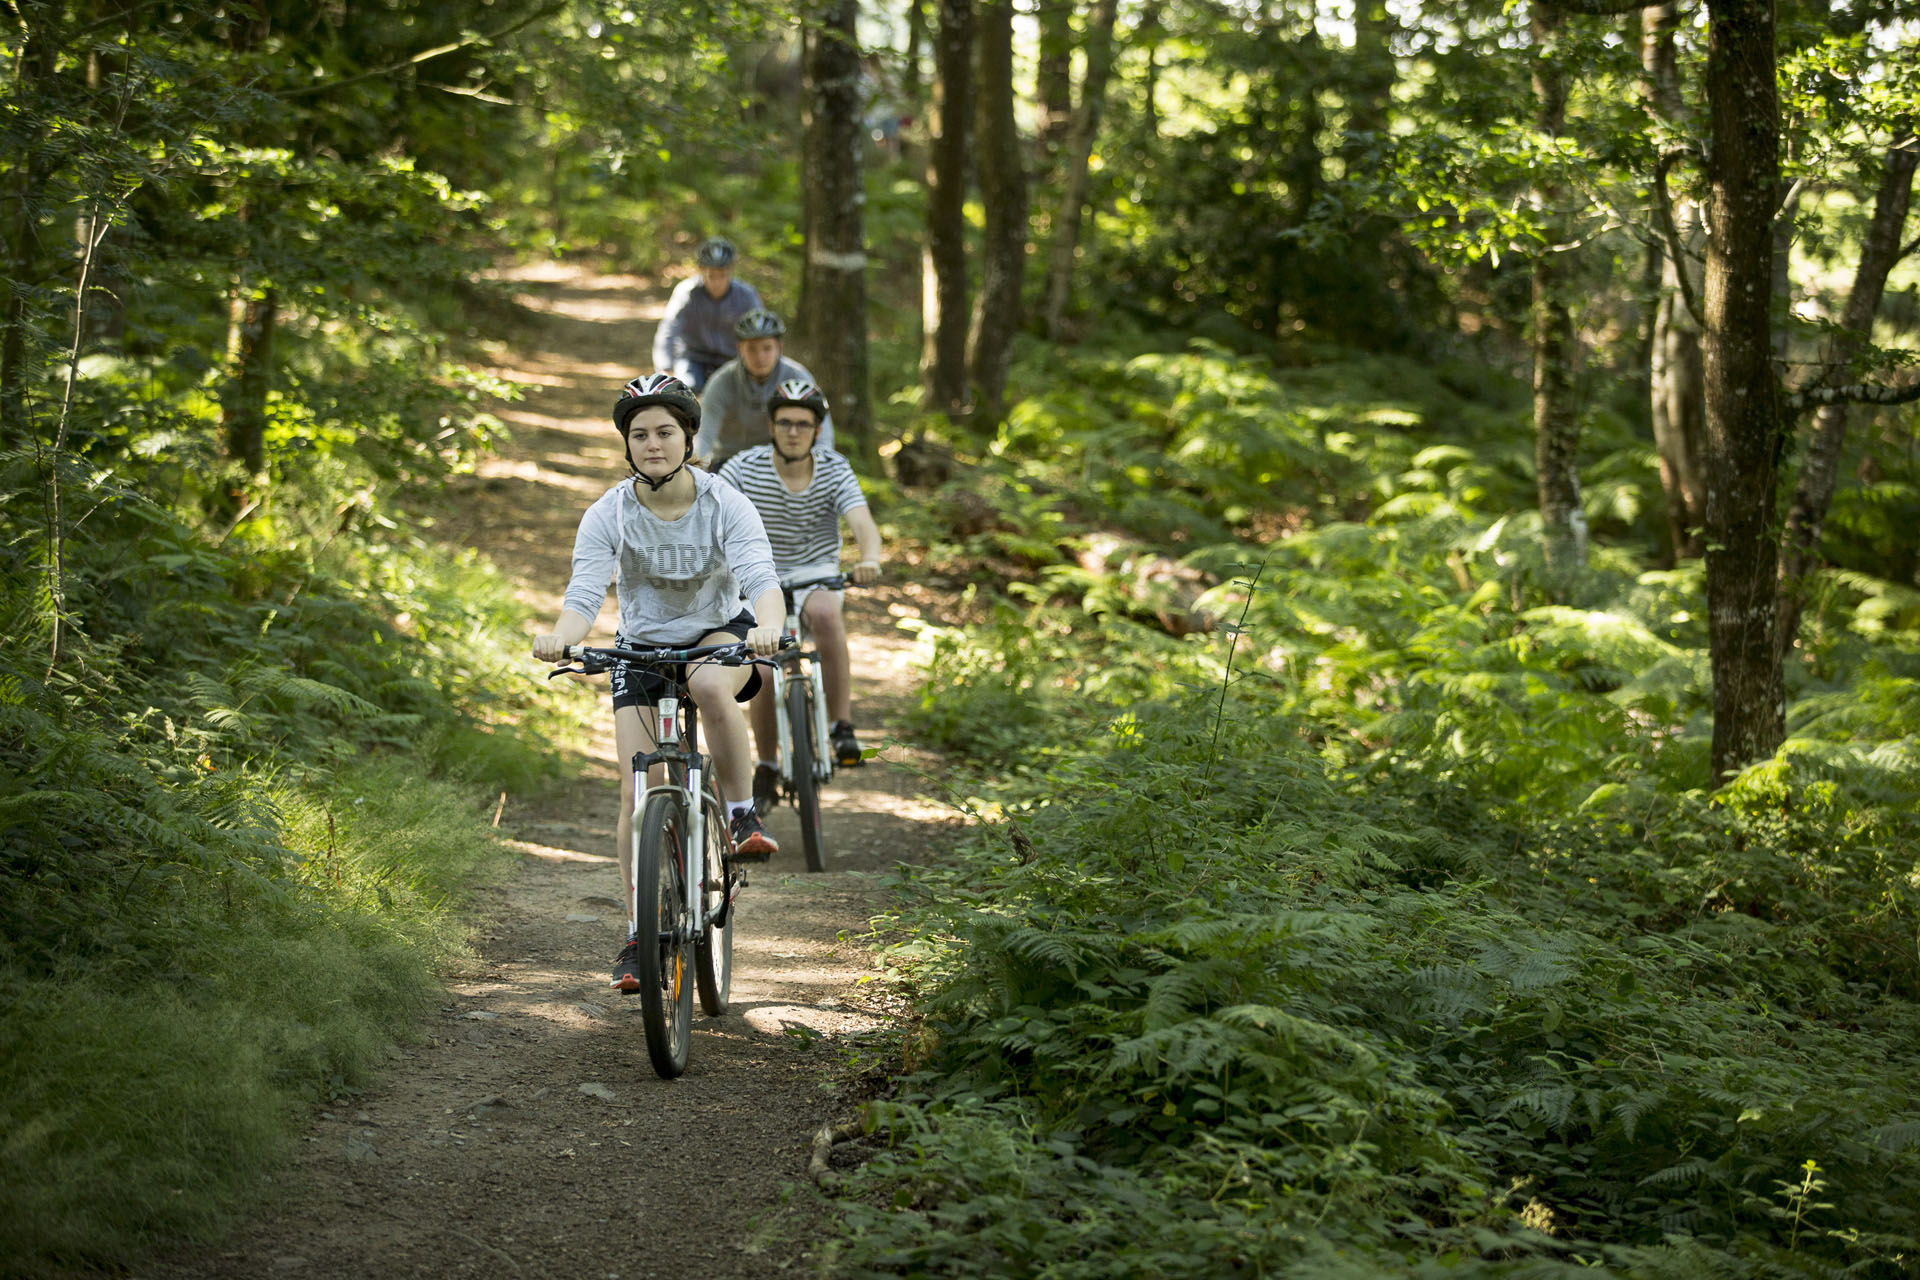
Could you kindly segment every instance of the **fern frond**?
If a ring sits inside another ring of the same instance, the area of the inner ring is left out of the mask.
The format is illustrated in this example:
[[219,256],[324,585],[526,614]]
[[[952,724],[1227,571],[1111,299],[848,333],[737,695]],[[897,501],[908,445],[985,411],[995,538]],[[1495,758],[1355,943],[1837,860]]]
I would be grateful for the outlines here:
[[1679,1186],[1707,1180],[1714,1170],[1714,1163],[1703,1156],[1693,1156],[1649,1174],[1639,1180],[1639,1186]]

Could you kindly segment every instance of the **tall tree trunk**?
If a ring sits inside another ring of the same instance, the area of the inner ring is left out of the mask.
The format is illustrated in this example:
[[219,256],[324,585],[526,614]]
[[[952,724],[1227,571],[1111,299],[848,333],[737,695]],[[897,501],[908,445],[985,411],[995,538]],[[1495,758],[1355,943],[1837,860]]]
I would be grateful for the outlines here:
[[1038,0],[1036,8],[1039,31],[1035,94],[1037,135],[1044,154],[1050,159],[1067,139],[1072,119],[1072,58],[1075,45],[1073,29],[1074,0]]
[[[1647,356],[1651,419],[1675,560],[1701,554],[1700,531],[1704,521],[1705,483],[1701,468],[1704,426],[1703,371],[1698,322],[1685,307],[1679,272],[1694,270],[1690,261],[1676,262],[1663,237],[1657,250],[1658,292]],[[1642,94],[1650,116],[1669,133],[1683,137],[1691,126],[1680,84],[1675,45],[1678,22],[1677,4],[1666,2],[1641,11]],[[1687,250],[1696,250],[1703,235],[1699,207],[1693,200],[1677,199],[1672,204],[1678,242]]]
[[[1873,215],[1839,331],[1829,341],[1822,363],[1828,381],[1842,381],[1861,350],[1869,344],[1889,273],[1899,260],[1919,153],[1911,142],[1890,151],[1884,162]],[[1814,558],[1835,487],[1847,424],[1848,404],[1841,402],[1821,406],[1785,522],[1780,569],[1779,641],[1783,660],[1796,641],[1804,597],[1804,578]]]
[[[1319,77],[1310,71],[1297,86],[1296,100],[1300,115],[1296,138],[1284,170],[1289,191],[1288,206],[1289,220],[1294,227],[1305,226],[1323,187],[1323,157],[1320,150],[1320,137],[1324,124]],[[1318,68],[1324,60],[1312,12],[1307,15],[1306,28],[1299,41],[1299,64],[1307,68]]]
[[[926,0],[907,0],[907,41],[901,75],[901,99],[903,111],[917,124],[922,121],[925,110],[925,90],[922,75],[922,58],[929,36],[926,14]],[[903,160],[909,158],[911,149],[906,132],[903,128],[898,157]]]
[[[6,202],[12,209],[0,233],[4,233],[1,287],[5,291],[0,303],[0,445],[19,446],[31,435],[28,389],[33,361],[29,330],[34,321],[28,304],[33,282],[41,273],[42,251],[34,231],[54,165],[51,147],[28,146],[24,163],[16,167]],[[25,35],[14,66],[23,102],[50,101],[55,73],[56,40],[37,23],[27,24],[28,10],[21,11]]]
[[1143,9],[1136,33],[1137,43],[1145,53],[1142,90],[1142,112],[1147,136],[1151,139],[1159,138],[1160,120],[1157,104],[1157,94],[1160,71],[1158,56],[1164,30],[1161,17],[1164,0],[1148,0]]
[[[128,238],[124,229],[114,224],[110,215],[107,226],[99,226],[99,210],[97,204],[92,213],[75,218],[74,231],[77,256],[92,260],[91,284],[82,303],[82,347],[119,350],[124,342],[126,318],[125,297],[129,283],[125,267]],[[90,94],[102,94],[106,84],[102,57],[98,49],[89,51],[86,66],[86,84]]]
[[1709,231],[1705,283],[1706,571],[1713,692],[1712,784],[1717,788],[1739,769],[1776,751],[1784,737],[1784,705],[1777,631],[1776,491],[1781,424],[1778,386],[1772,359],[1773,216],[1780,173],[1773,0],[1709,0],[1708,94],[1712,142],[1707,165]]
[[[1585,564],[1587,531],[1578,476],[1579,423],[1572,398],[1576,347],[1568,300],[1569,252],[1552,247],[1568,239],[1561,229],[1559,209],[1565,193],[1549,180],[1536,188],[1535,199],[1548,229],[1549,246],[1537,253],[1532,270],[1533,388],[1537,490],[1549,565],[1563,569]],[[1535,127],[1544,135],[1555,136],[1564,128],[1567,95],[1558,42],[1564,18],[1555,6],[1535,0],[1531,13],[1534,54]]]
[[806,343],[811,365],[830,398],[840,451],[868,459],[873,454],[865,279],[863,132],[861,117],[861,68],[857,32],[858,0],[834,0],[817,14],[803,65],[803,154],[806,242],[798,330]]
[[1397,79],[1397,69],[1390,42],[1397,25],[1384,0],[1357,0],[1354,15],[1354,41],[1347,95],[1349,111],[1339,154],[1350,180],[1368,156],[1376,152],[1389,131],[1393,87]]
[[249,481],[261,476],[265,470],[264,436],[267,419],[267,401],[273,378],[273,350],[278,318],[277,294],[271,287],[257,293],[249,286],[244,273],[238,273],[229,296],[227,379],[221,402],[223,440],[227,458],[241,469]]
[[979,180],[985,216],[981,290],[976,302],[969,339],[968,363],[975,394],[975,410],[982,426],[997,425],[1003,416],[1005,387],[1013,339],[1020,326],[1028,232],[1028,190],[1015,114],[1012,0],[984,0],[978,35],[978,96]]
[[1113,62],[1113,36],[1118,0],[1096,0],[1089,24],[1084,77],[1068,143],[1063,192],[1053,229],[1044,320],[1047,338],[1059,341],[1071,293],[1074,264],[1079,247],[1082,215],[1087,196],[1091,155],[1098,132],[1107,81]]
[[[277,293],[272,286],[258,287],[252,247],[241,249],[229,283],[226,375],[221,394],[222,443],[231,469],[243,475],[228,491],[211,495],[216,510],[225,515],[245,514],[246,488],[260,479],[265,471],[264,436],[267,418],[267,402],[273,379],[274,342],[278,317]],[[228,32],[229,47],[240,54],[255,51],[270,33],[270,19],[263,0],[234,0]],[[236,219],[243,227],[250,223],[259,191],[244,194]]]
[[928,192],[927,241],[923,254],[923,343],[921,364],[924,408],[957,416],[967,412],[966,346],[968,317],[964,203],[967,189],[970,129],[973,113],[972,52],[975,18],[972,0],[938,0],[939,23],[935,43],[936,79],[932,96],[931,133],[927,172]]

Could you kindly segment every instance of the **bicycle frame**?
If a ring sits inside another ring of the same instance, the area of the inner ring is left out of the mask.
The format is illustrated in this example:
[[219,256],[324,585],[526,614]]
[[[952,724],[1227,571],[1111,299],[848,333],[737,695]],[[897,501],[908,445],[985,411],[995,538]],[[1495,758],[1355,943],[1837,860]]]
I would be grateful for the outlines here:
[[[687,818],[684,840],[683,893],[689,937],[679,941],[697,944],[716,920],[726,916],[745,881],[722,885],[723,899],[716,910],[706,910],[707,869],[712,852],[707,847],[707,810],[713,808],[723,827],[727,815],[708,803],[705,781],[710,762],[698,749],[698,708],[683,698],[683,687],[672,682],[655,702],[654,749],[637,752],[631,761],[633,806],[631,817],[636,832],[647,800],[655,794],[678,794]],[[614,661],[627,660],[642,666],[670,662],[693,663],[738,646],[726,645],[680,650],[638,650],[615,648],[569,649],[565,656],[602,664],[584,670],[598,672]],[[640,918],[639,887],[631,862],[626,867],[630,934],[637,931]],[[667,781],[648,786],[647,775],[655,764],[667,765]]]
[[813,740],[817,746],[814,756],[814,774],[821,783],[830,782],[834,769],[832,753],[828,746],[830,728],[821,666],[817,651],[807,647],[812,638],[796,601],[797,590],[810,586],[838,587],[845,579],[837,574],[829,577],[781,584],[787,607],[784,634],[793,641],[794,647],[783,651],[773,668],[772,695],[774,701],[779,749],[778,766],[781,778],[790,787],[794,784],[792,743],[795,726],[791,725],[784,695],[790,666],[804,661],[806,678],[812,686],[814,719]]
[[[706,910],[706,795],[704,784],[708,760],[698,752],[697,709],[690,704],[683,708],[679,697],[669,692],[655,702],[655,750],[637,753],[632,763],[634,805],[632,821],[637,827],[647,799],[655,794],[680,794],[687,817],[682,887],[691,935],[682,941],[697,942],[715,918],[726,913],[739,890],[730,883],[718,911]],[[629,865],[628,888],[629,930],[634,931],[640,918],[637,882]],[[666,764],[668,781],[649,787],[646,775],[654,763]],[[672,780],[679,764],[682,783]]]

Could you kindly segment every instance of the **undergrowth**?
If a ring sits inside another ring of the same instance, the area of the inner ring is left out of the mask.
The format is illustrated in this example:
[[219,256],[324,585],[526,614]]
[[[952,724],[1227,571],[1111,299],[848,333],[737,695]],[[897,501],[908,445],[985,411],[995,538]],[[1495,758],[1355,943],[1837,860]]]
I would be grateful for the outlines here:
[[1856,569],[1825,574],[1788,673],[1789,740],[1778,756],[1707,793],[1708,684],[1700,565],[1648,566],[1652,471],[1624,423],[1597,423],[1587,515],[1602,537],[1582,572],[1549,569],[1528,504],[1525,404],[1510,389],[1406,362],[1297,351],[1281,367],[1203,347],[1181,355],[1057,356],[961,484],[1013,496],[990,521],[944,527],[941,499],[902,511],[941,562],[981,582],[978,625],[926,628],[932,660],[916,728],[966,764],[970,805],[992,818],[953,866],[906,871],[890,960],[917,1009],[892,1099],[869,1108],[881,1153],[851,1181],[829,1271],[859,1276],[1573,1275],[1687,1276],[1911,1275],[1920,1252],[1920,984],[1919,616],[1913,591]]
[[468,891],[505,866],[487,823],[498,791],[533,787],[551,766],[544,742],[558,717],[516,672],[521,611],[490,569],[397,536],[338,536],[302,537],[287,507],[271,536],[216,541],[138,494],[74,474],[89,513],[64,546],[61,657],[51,668],[45,539],[28,503],[8,502],[0,613],[14,642],[0,656],[0,1162],[0,1247],[12,1273],[53,1275],[127,1265],[157,1243],[211,1235],[241,1209],[311,1103],[355,1092],[435,992],[438,972],[465,950],[459,913]]
[[1834,912],[1764,919],[1694,893],[1697,882],[1811,856],[1761,815],[1700,800],[1677,808],[1653,849],[1624,841],[1605,819],[1526,823],[1443,781],[1332,769],[1300,723],[1253,698],[1196,691],[1139,706],[1100,739],[1061,754],[1045,779],[1049,798],[1011,807],[1005,824],[983,830],[959,866],[907,874],[909,942],[894,957],[925,1018],[898,1101],[875,1110],[889,1146],[856,1180],[841,1261],[851,1275],[1138,1276],[1401,1274],[1430,1267],[1529,1275],[1600,1265],[1637,1275],[1727,1274],[1903,1274],[1920,1247],[1920,1112],[1908,1083],[1920,1054],[1920,1012],[1909,980],[1829,962]]

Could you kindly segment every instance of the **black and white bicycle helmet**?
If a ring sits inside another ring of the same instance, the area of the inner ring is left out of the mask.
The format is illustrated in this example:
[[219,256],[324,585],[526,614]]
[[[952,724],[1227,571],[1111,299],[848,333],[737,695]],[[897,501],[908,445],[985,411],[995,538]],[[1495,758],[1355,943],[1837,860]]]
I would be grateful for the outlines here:
[[743,341],[764,338],[777,338],[785,335],[786,327],[780,316],[767,308],[754,308],[741,315],[734,325],[733,330],[736,339]]
[[[625,384],[612,412],[613,422],[623,439],[623,450],[633,475],[655,490],[672,480],[693,456],[693,440],[700,424],[701,410],[697,397],[685,383],[670,374],[654,373],[636,377]],[[641,409],[654,405],[665,407],[683,427],[687,444],[681,464],[666,476],[656,481],[641,473],[631,458],[629,432],[630,421]]]
[[696,264],[702,268],[730,268],[736,260],[737,252],[735,245],[724,237],[714,236],[705,240],[699,245],[695,256]]
[[823,422],[829,412],[827,401],[820,389],[809,380],[795,378],[781,382],[767,401],[767,407],[770,418],[781,407],[805,407],[814,413],[816,424]]

